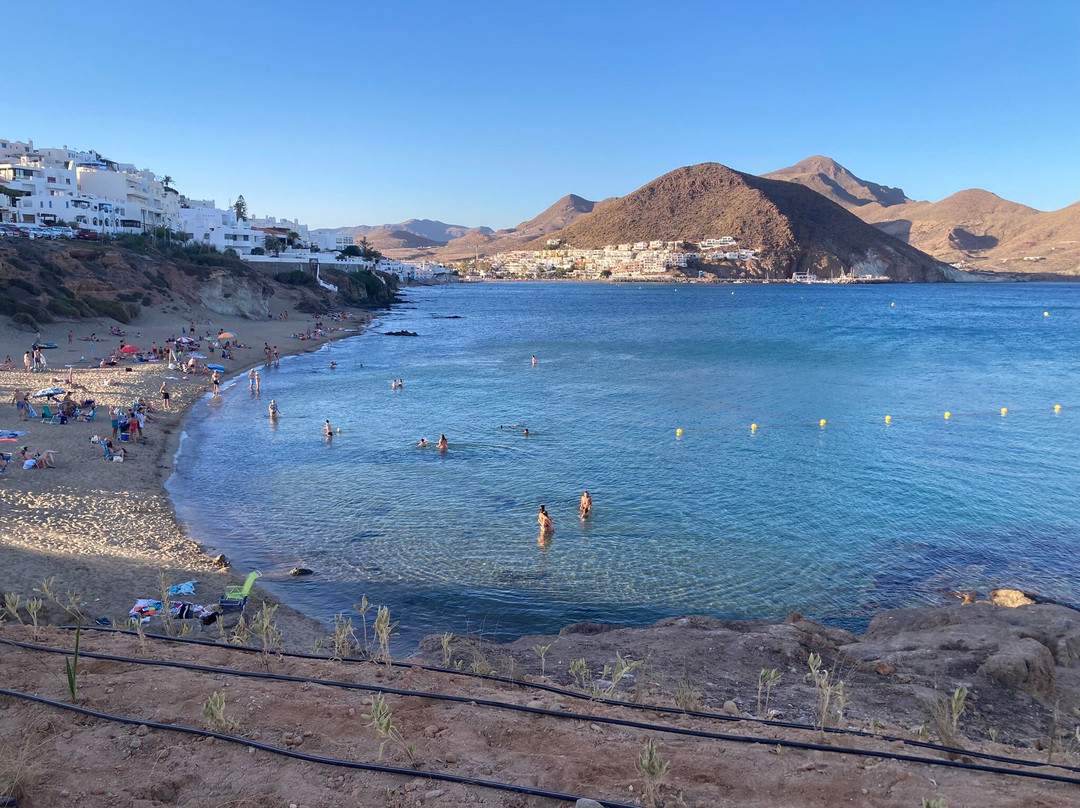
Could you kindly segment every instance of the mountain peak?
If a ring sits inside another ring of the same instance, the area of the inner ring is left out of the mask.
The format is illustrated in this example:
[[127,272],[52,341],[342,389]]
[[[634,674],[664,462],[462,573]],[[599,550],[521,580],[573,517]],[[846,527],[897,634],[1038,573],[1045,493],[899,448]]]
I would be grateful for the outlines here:
[[789,167],[763,175],[767,178],[783,180],[806,186],[850,210],[875,203],[884,207],[904,204],[910,201],[901,189],[882,185],[859,178],[833,159],[822,155],[813,155]]

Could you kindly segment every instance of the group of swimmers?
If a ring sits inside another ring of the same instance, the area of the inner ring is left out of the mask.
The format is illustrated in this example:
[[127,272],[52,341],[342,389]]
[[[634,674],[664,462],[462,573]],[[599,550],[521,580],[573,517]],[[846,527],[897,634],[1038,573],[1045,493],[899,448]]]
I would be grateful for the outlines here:
[[[544,505],[540,505],[537,520],[540,527],[541,537],[541,545],[546,539],[554,534],[554,524]],[[590,494],[587,490],[582,493],[579,503],[579,519],[584,520],[591,516],[592,506],[592,499]]]
[[[445,434],[441,434],[436,446],[437,450],[441,452],[446,452],[448,449],[448,441]],[[430,446],[429,442],[425,438],[421,438],[417,445],[418,448],[426,448]]]

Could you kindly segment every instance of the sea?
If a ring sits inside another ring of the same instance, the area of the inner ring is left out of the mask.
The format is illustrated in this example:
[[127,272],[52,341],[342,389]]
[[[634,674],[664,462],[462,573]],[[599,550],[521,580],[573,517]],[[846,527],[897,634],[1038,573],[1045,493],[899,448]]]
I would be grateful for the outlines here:
[[[799,285],[557,283],[466,283],[404,290],[407,300],[376,321],[370,331],[262,369],[262,394],[250,393],[245,376],[194,405],[167,488],[192,537],[231,557],[236,571],[261,570],[261,584],[290,605],[328,623],[339,612],[360,622],[354,603],[388,605],[402,648],[431,633],[470,632],[496,641],[555,631],[579,620],[644,626],[666,616],[697,614],[728,618],[782,618],[790,611],[858,631],[883,609],[950,602],[951,593],[1011,586],[1065,604],[1080,600],[1080,284]],[[540,538],[536,517],[541,504],[553,516],[554,536]],[[578,519],[578,500],[587,489],[595,502],[591,518]],[[271,397],[282,411],[276,423],[267,416]],[[290,577],[296,566],[312,569],[311,576]],[[448,451],[433,448],[445,433]],[[336,434],[320,434],[328,418]]]

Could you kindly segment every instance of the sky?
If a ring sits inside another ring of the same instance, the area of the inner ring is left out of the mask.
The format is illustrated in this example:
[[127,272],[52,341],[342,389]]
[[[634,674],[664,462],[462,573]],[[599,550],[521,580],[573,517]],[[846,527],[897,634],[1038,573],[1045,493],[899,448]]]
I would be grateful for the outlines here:
[[0,137],[99,151],[108,158],[171,175],[181,193],[226,204],[242,193],[252,214],[296,218],[313,227],[395,222],[414,217],[502,229],[530,218],[569,192],[594,200],[622,195],[677,167],[710,160],[757,175],[817,154],[829,155],[864,179],[902,188],[911,198],[935,200],[977,186],[1038,209],[1056,209],[1080,200],[1080,2],[827,2],[550,2],[378,3],[324,0],[165,4],[107,0],[93,4],[40,0],[23,34],[4,39],[5,73],[19,82],[0,93]]

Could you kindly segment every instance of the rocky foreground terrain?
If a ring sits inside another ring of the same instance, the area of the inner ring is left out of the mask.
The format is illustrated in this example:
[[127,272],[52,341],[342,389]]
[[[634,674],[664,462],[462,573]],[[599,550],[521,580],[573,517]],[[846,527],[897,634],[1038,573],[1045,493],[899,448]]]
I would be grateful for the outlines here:
[[[52,706],[0,695],[0,785],[24,806],[207,806],[241,808],[341,806],[548,806],[577,803],[582,806],[914,806],[1075,806],[1080,800],[1080,740],[1076,735],[1080,664],[1080,613],[1056,604],[1035,604],[1012,608],[987,603],[884,612],[859,636],[792,615],[785,623],[723,621],[699,617],[673,618],[643,629],[577,624],[552,637],[527,637],[503,646],[451,635],[426,639],[417,655],[402,663],[306,659],[240,650],[228,641],[260,644],[254,625],[193,630],[212,647],[94,631],[82,634],[74,697],[80,707],[130,719],[126,724],[64,710],[72,698],[63,663],[72,659],[73,632],[6,623],[0,630],[6,689],[56,700]],[[958,718],[932,717],[929,704],[949,698],[959,687],[968,692]],[[337,649],[363,640],[359,624],[353,633],[338,630]],[[761,670],[771,671],[767,706],[757,696]],[[817,678],[807,678],[810,654],[821,655]],[[349,767],[349,762],[387,767],[382,772]],[[956,752],[933,748],[942,739]]]

